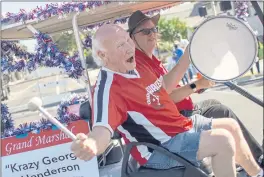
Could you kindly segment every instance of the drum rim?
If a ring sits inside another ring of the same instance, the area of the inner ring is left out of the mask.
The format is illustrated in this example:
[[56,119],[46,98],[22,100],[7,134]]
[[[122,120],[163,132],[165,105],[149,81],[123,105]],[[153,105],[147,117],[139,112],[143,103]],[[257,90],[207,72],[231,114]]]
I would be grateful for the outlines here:
[[[191,62],[191,63],[200,74],[207,79],[217,82],[222,83],[230,81],[233,81],[237,79],[242,76],[248,72],[255,62],[255,58],[256,60],[258,50],[257,45],[257,40],[255,35],[254,34],[253,30],[243,21],[235,17],[231,16],[220,15],[218,16],[211,17],[202,22],[195,30],[192,35],[190,39],[188,50],[189,54],[189,58]],[[217,18],[226,18],[233,19],[239,22],[243,25],[249,30],[252,35],[255,42],[255,55],[254,59],[250,65],[247,70],[246,70],[238,76],[235,77],[227,80],[222,80],[214,79],[210,77],[207,76],[199,70],[195,64],[194,65],[193,58],[191,52],[191,47],[193,38],[198,30],[199,30],[201,26],[211,20],[215,19]]]

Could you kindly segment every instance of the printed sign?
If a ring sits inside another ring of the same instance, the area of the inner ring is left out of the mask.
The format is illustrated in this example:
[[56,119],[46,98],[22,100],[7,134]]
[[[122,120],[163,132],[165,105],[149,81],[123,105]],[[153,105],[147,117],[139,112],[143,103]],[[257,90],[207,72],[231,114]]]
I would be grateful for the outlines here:
[[[40,132],[31,132],[26,135],[18,137],[13,137],[2,139],[1,145],[2,165],[2,177],[73,177],[99,177],[99,172],[98,167],[97,158],[91,159],[93,160],[87,162],[77,159],[71,151],[70,148],[72,141],[68,136],[61,131],[55,127],[51,130],[44,130]],[[74,134],[83,133],[88,133],[88,125],[86,121],[82,120],[73,122],[68,125],[68,129],[72,131]]]

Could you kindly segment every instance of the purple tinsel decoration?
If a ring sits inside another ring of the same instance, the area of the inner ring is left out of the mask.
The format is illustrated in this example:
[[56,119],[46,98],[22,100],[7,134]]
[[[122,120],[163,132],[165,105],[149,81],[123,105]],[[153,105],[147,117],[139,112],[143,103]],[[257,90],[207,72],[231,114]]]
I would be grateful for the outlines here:
[[25,60],[21,60],[17,62],[15,62],[14,70],[15,69],[16,71],[20,71],[24,69],[26,65],[25,62]]
[[[40,121],[20,124],[16,129],[14,126],[14,122],[8,110],[8,108],[5,104],[1,104],[1,114],[2,128],[1,126],[2,133],[1,131],[2,136],[0,137],[4,138],[24,134],[31,132],[39,132],[42,130],[49,130],[52,128],[53,124],[47,119],[42,118]],[[88,100],[88,96],[87,94],[83,95],[72,94],[71,96],[62,101],[58,108],[57,113],[57,118],[59,122],[66,125],[74,121],[77,121],[83,119],[77,115],[68,111],[68,106],[79,104]]]
[[91,50],[92,46],[92,39],[90,35],[87,35],[85,39],[83,45],[85,46],[83,47],[90,48]]
[[[65,15],[74,12],[83,12],[83,11],[92,9],[105,5],[112,3],[111,1],[90,1],[86,2],[65,2],[61,4],[55,3],[48,4],[47,3],[45,7],[37,7],[29,12],[26,12],[23,8],[20,12],[16,14],[8,12],[4,18],[1,18],[1,22],[2,24],[13,23],[21,21],[38,19],[39,20],[44,20],[46,19],[57,15],[60,18]],[[152,14],[161,11],[158,9],[150,11],[146,14],[150,15]],[[122,18],[118,21],[123,21],[123,22],[127,21],[127,17]],[[169,8],[171,7],[164,7],[166,8],[161,8],[164,10]],[[89,29],[93,28],[93,25],[90,26],[86,28],[90,28]]]
[[16,41],[1,41],[1,48],[3,52],[3,53],[0,54],[3,56],[10,55],[11,53],[15,55],[16,57],[21,58],[27,58],[32,55],[32,54],[24,50],[17,45],[18,42]]
[[13,132],[15,127],[14,126],[14,120],[13,120],[6,104],[2,104],[1,102],[1,131],[2,137],[5,136],[12,136],[13,134]]
[[240,19],[244,21],[247,21],[247,17],[249,16],[248,6],[248,2],[246,1],[236,1],[235,4],[235,16]]
[[128,22],[129,17],[125,17],[120,19],[115,20],[115,22],[113,23],[118,24],[124,24]]
[[81,64],[81,62],[77,53],[70,57],[65,54],[64,52],[60,52],[60,51],[56,45],[48,35],[43,33],[39,33],[35,35],[37,36],[36,37],[38,44],[37,52],[35,56],[35,61],[36,61],[42,65],[50,67],[54,67],[63,66],[68,74],[70,78],[74,78],[77,79],[82,76],[84,69]]
[[[81,62],[78,55],[76,54],[70,58],[65,52],[60,52],[57,46],[53,42],[49,35],[43,33],[35,34],[37,41],[38,45],[36,54],[32,54],[25,51],[16,46],[16,44],[8,41],[3,41],[1,46],[3,51],[7,51],[9,50],[17,56],[23,58],[18,61],[13,61],[12,56],[4,54],[1,58],[1,72],[7,71],[12,72],[17,71],[21,71],[25,69],[31,72],[37,68],[37,66],[56,67],[63,67],[69,75],[69,77],[77,79],[81,77],[84,69],[81,64]],[[26,60],[24,60],[27,59],[27,63]]]
[[60,65],[60,64],[63,60],[63,58],[61,58],[59,54],[60,52],[57,47],[52,41],[52,40],[49,35],[42,33],[38,33],[40,34],[36,34],[35,36],[37,40],[38,45],[37,52],[35,56],[35,61],[41,65],[49,67],[56,67]]
[[4,55],[1,60],[1,71],[3,72],[7,70],[8,70],[10,65],[9,66],[9,62],[6,56],[5,58]]
[[[28,68],[25,60],[27,59],[31,60],[34,56],[34,54],[32,54],[24,50],[18,46],[16,41],[2,41],[1,44],[1,48],[3,52],[1,54],[1,71],[3,72],[7,71],[12,72],[17,71],[21,71]],[[21,59],[15,62],[12,55],[14,55],[19,58]]]
[[2,24],[13,23],[21,21],[37,19],[42,20],[44,20],[53,16],[60,15],[58,16],[69,14],[67,13],[75,12],[79,11],[80,12],[90,9],[92,9],[100,6],[105,5],[110,3],[110,1],[89,1],[87,2],[65,2],[62,4],[54,3],[48,4],[47,3],[45,7],[38,7],[28,12],[22,9],[19,13],[16,14],[8,12],[4,18],[1,18],[1,22]]
[[28,60],[30,61],[28,61],[26,66],[27,66],[28,71],[32,72],[32,71],[36,70],[37,65],[36,67],[35,57],[34,59],[33,57]]
[[71,57],[69,57],[67,63],[65,63],[65,69],[70,78],[73,78],[78,79],[81,75],[82,77],[82,74],[84,70],[84,68],[82,66],[81,62],[79,58],[78,53],[76,53]]
[[[26,70],[30,71],[36,70],[37,66],[56,67],[60,67],[64,68],[69,77],[77,79],[82,76],[84,69],[81,64],[78,54],[76,52],[73,56],[69,56],[63,52],[59,51],[58,47],[53,42],[49,35],[42,33],[35,34],[38,44],[36,51],[36,55],[23,50],[16,45],[16,41],[2,41],[1,49],[4,51],[1,57],[1,72],[8,71],[10,72]],[[11,18],[14,21],[18,21],[28,19],[45,19],[55,15],[59,15],[60,16],[69,13],[77,11],[83,11],[87,9],[91,9],[107,4],[112,3],[109,1],[87,1],[89,2],[79,3],[74,2],[68,3],[68,2],[61,4],[47,4],[44,8],[40,7],[35,8],[29,13],[25,12],[25,10],[21,10],[18,14],[7,13],[7,18],[2,18],[2,22],[8,22]],[[90,35],[88,35],[83,43],[86,48],[92,48],[92,40]],[[129,17],[125,17],[115,20],[114,24],[120,24],[127,23]],[[93,30],[99,27],[105,23],[103,22],[96,24],[85,27],[82,29],[89,29]],[[10,55],[11,52],[21,60],[15,62]],[[148,16],[161,11],[157,9],[147,12]],[[171,7],[167,7],[160,9],[165,10]]]
[[15,134],[18,135],[24,134],[31,131],[30,125],[32,124],[24,123],[22,124],[20,124],[18,128],[15,130]]
[[58,120],[63,123],[68,123],[72,121],[80,120],[81,118],[78,116],[69,112],[68,107],[69,106],[82,103],[83,102],[88,100],[88,95],[81,95],[73,94],[68,98],[62,101],[57,111]]
[[[49,130],[52,128],[53,124],[47,119],[42,118],[40,121],[20,124],[16,129],[14,126],[14,122],[10,114],[6,105],[1,103],[1,138],[5,138],[18,135],[25,134],[31,132],[39,132],[42,130]],[[59,117],[60,118],[57,118],[61,123],[66,125],[74,121],[82,120],[80,119],[82,118],[78,116],[67,111],[67,106],[80,103],[88,99],[87,95],[83,96],[76,95],[74,94],[69,100],[62,103],[59,107],[57,112]]]
[[53,124],[47,119],[42,118],[40,121],[40,125],[41,129],[46,130],[51,129],[51,128]]

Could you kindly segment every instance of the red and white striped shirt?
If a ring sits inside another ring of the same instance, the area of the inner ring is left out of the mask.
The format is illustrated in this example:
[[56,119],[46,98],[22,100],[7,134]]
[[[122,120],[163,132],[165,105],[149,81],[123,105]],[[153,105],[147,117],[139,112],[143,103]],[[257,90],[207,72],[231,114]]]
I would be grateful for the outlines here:
[[[103,126],[108,128],[112,133],[117,130],[123,137],[126,143],[133,142],[146,142],[158,145],[164,143],[177,134],[183,132],[188,131],[192,126],[192,121],[179,113],[174,103],[170,98],[167,92],[162,86],[163,78],[161,77],[158,78],[148,67],[144,68],[143,66],[134,70],[134,74],[123,74],[115,72],[105,68],[100,71],[94,92],[93,105],[93,126]],[[132,150],[132,155],[139,163],[141,165],[145,164],[153,151],[143,146],[138,146]]]
[[[151,60],[151,58],[150,58],[140,50],[136,49],[135,56],[137,64],[137,68],[139,71],[142,65],[143,69],[145,67],[149,67],[152,71],[152,72],[156,74],[157,77],[163,76],[164,75],[168,73],[168,72],[161,62],[153,55]],[[179,102],[175,103],[179,111],[186,110],[192,110],[194,109],[194,105],[190,95]],[[182,86],[178,85],[174,88],[178,88]]]

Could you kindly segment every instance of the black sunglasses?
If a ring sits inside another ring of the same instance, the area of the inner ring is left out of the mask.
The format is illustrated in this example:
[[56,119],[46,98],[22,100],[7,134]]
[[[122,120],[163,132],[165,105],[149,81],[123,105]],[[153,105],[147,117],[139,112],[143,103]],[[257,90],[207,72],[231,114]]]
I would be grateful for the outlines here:
[[149,29],[148,28],[144,29],[142,29],[132,34],[136,34],[141,32],[142,34],[147,35],[148,35],[152,33],[157,33],[158,31],[158,27],[154,27]]

